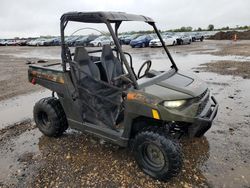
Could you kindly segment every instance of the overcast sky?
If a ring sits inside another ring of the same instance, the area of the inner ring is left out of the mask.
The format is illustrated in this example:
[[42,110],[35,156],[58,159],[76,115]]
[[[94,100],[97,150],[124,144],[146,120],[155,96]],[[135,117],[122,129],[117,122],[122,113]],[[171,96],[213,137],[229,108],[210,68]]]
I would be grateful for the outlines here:
[[[195,28],[201,27],[206,28],[209,24],[213,24],[217,27],[243,25],[250,25],[250,0],[238,0],[234,1],[226,0],[0,0],[0,38],[20,37],[24,37],[46,35],[59,35],[59,21],[62,14],[69,11],[121,11],[125,12],[145,15],[153,18],[157,22],[158,28],[164,30],[168,29],[179,28],[182,26],[191,26]],[[132,31],[135,28],[131,28]]]

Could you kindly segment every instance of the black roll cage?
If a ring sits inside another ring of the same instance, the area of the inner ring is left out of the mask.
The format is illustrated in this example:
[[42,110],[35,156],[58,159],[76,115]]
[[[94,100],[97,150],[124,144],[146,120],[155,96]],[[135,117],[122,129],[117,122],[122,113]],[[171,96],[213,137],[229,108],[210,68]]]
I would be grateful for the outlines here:
[[[165,45],[163,40],[154,22],[151,18],[139,15],[128,14],[120,12],[70,12],[62,15],[60,24],[61,38],[61,54],[63,71],[66,72],[66,64],[71,62],[71,54],[69,54],[69,49],[65,42],[65,38],[64,31],[69,21],[77,22],[94,23],[105,23],[111,35],[116,46],[117,53],[117,57],[121,59],[125,66],[136,89],[139,89],[136,77],[134,73],[127,60],[118,39],[118,30],[120,26],[123,21],[142,21],[147,23],[153,27],[160,41],[172,64],[171,68],[175,69],[175,71],[179,71],[169,51]],[[115,23],[115,32],[113,29],[111,23]]]

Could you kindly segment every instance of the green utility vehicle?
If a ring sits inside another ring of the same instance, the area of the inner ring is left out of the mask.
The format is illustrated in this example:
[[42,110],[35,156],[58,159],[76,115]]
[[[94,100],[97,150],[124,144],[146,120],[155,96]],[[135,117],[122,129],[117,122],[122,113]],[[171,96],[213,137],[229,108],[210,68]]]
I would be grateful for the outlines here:
[[[164,181],[175,176],[180,172],[182,165],[182,154],[178,141],[182,136],[191,137],[201,137],[210,128],[218,110],[218,105],[214,97],[210,97],[209,90],[206,84],[191,74],[184,73],[178,69],[163,40],[153,20],[149,17],[118,12],[71,12],[61,15],[61,53],[62,63],[42,66],[34,65],[29,66],[28,75],[29,81],[34,84],[38,84],[52,91],[52,96],[38,101],[34,107],[34,119],[37,126],[44,135],[52,137],[60,137],[68,127],[88,133],[123,147],[131,147],[135,155],[135,159],[142,170],[152,177]],[[127,21],[139,21],[151,25],[160,40],[163,48],[171,63],[168,70],[157,71],[151,68],[151,60],[145,61],[136,75],[133,65],[133,58],[131,54],[123,51],[118,38],[118,30],[121,24]],[[69,22],[101,23],[106,25],[114,42],[115,46],[105,45],[94,50],[87,50],[83,47],[75,47],[74,53],[67,45],[65,41],[65,28]],[[97,57],[97,53],[102,54]]]

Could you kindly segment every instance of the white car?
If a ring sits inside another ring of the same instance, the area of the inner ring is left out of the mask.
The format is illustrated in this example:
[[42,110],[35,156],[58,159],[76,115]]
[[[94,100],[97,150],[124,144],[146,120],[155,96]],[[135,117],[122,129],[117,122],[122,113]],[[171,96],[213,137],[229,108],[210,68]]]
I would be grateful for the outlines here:
[[[166,35],[162,35],[163,40],[165,45],[175,45],[176,43],[176,38],[174,36]],[[162,44],[159,39],[159,38],[155,39],[154,39],[150,41],[149,46],[152,47],[158,47],[162,46]]]
[[94,40],[90,42],[90,46],[98,46],[98,47],[109,44],[109,45],[113,45],[114,43],[112,39],[110,37],[106,36],[103,36],[99,37]]
[[36,39],[35,39],[28,42],[27,45],[32,46],[43,46],[45,41],[46,41],[46,39],[40,38]]

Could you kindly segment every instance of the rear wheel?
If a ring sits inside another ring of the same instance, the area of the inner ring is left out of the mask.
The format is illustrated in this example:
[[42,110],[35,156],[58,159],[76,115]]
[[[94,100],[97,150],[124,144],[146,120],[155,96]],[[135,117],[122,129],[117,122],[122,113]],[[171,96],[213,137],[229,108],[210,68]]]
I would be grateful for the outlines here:
[[103,45],[100,43],[98,43],[98,47],[101,47]]
[[68,127],[68,125],[65,113],[58,99],[57,99],[53,97],[48,97],[50,98],[45,98],[40,100],[35,104],[33,112],[35,122],[40,131],[45,135],[51,137],[58,137],[62,135]]
[[140,168],[147,174],[154,178],[161,180],[167,180],[175,176],[177,176],[181,169],[182,165],[182,154],[179,145],[175,142],[169,138],[168,138],[160,133],[155,132],[151,131],[143,131],[138,134],[135,139],[134,146],[135,158]]

